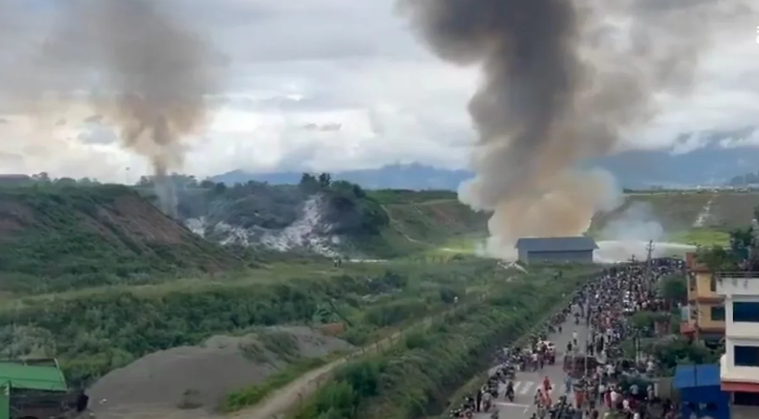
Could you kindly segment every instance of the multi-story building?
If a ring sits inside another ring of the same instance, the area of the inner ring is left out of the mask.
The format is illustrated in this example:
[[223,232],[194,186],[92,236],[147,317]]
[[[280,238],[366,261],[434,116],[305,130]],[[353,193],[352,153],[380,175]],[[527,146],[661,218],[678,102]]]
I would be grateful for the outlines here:
[[711,346],[717,346],[724,336],[726,312],[723,296],[717,293],[717,282],[715,277],[705,265],[698,262],[694,253],[688,253],[686,257],[688,300],[688,305],[683,308],[680,329],[681,333],[702,341]]
[[717,274],[717,292],[725,298],[726,316],[725,341],[725,352],[720,361],[720,377],[722,390],[733,393],[733,405],[746,405],[759,406],[759,272],[736,272]]

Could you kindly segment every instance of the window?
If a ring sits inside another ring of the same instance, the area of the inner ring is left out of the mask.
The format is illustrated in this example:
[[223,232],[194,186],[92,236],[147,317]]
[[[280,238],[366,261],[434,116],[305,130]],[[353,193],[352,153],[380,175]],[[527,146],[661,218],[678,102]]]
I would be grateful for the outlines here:
[[733,311],[732,322],[759,322],[759,302],[733,302]]
[[751,346],[739,346],[737,344],[734,348],[734,362],[735,366],[744,367],[759,367],[759,347]]
[[724,321],[725,319],[725,307],[723,306],[712,306],[710,312],[710,317],[712,321]]
[[716,282],[717,282],[714,276],[712,275],[710,278],[710,291],[712,292],[716,292],[717,288],[716,286]]
[[689,276],[689,288],[691,291],[695,291],[696,290],[697,282],[694,274],[691,273]]
[[733,401],[735,405],[750,406],[759,406],[759,394],[755,393],[741,392],[733,392]]

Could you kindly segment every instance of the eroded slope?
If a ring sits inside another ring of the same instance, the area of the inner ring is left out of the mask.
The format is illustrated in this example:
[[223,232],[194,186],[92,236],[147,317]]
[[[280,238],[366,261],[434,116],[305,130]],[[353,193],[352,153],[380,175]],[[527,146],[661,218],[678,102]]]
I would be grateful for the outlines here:
[[135,192],[124,186],[110,185],[87,187],[38,186],[0,189],[0,272],[5,273],[5,289],[39,288],[58,289],[74,287],[102,285],[125,281],[140,282],[155,274],[170,275],[193,272],[213,273],[242,266],[242,262],[221,247],[204,240],[165,215]]

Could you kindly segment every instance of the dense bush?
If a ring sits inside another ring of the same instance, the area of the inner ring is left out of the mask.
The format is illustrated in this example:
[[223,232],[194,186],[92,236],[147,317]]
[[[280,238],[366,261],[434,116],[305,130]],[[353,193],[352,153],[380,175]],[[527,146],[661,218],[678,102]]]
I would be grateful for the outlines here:
[[548,287],[533,283],[515,285],[505,294],[495,296],[484,304],[466,307],[432,327],[428,332],[407,335],[403,346],[379,356],[348,364],[340,369],[332,382],[324,386],[303,406],[294,415],[294,419],[358,419],[406,419],[428,416],[430,407],[443,402],[450,391],[467,378],[482,369],[494,348],[516,337],[530,326],[534,319],[560,301],[581,280],[574,278],[555,283]]
[[[340,312],[349,315],[355,312],[358,319],[365,309],[372,313],[370,321],[347,329],[351,333],[358,328],[367,340],[376,329],[397,324],[424,315],[443,303],[438,300],[431,303],[399,292],[408,280],[397,273],[388,273],[371,278],[344,275],[336,278],[312,279],[292,279],[285,282],[239,286],[233,284],[164,293],[136,293],[116,290],[67,297],[38,299],[28,298],[20,302],[21,308],[0,310],[0,342],[7,355],[24,355],[31,354],[59,357],[66,368],[69,378],[76,382],[88,381],[148,353],[177,346],[196,344],[216,333],[243,332],[251,327],[288,323],[312,323],[317,312],[325,308],[338,307]],[[386,294],[388,298],[364,299],[360,297]]]

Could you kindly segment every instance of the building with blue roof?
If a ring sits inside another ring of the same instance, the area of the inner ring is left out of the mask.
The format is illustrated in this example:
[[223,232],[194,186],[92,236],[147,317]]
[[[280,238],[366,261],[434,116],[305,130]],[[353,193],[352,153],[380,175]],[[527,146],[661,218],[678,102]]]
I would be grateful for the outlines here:
[[694,412],[697,418],[730,419],[731,415],[730,404],[730,394],[721,390],[720,365],[710,365],[681,365],[676,368],[673,384],[674,388],[679,391],[681,400],[681,414],[683,418],[691,418]]
[[577,237],[526,238],[520,238],[514,247],[517,249],[519,261],[524,264],[547,263],[593,263],[593,257],[594,251],[599,248],[596,243],[592,238],[584,236]]

